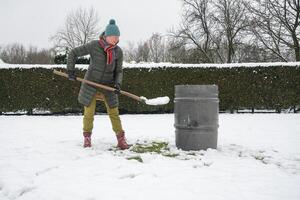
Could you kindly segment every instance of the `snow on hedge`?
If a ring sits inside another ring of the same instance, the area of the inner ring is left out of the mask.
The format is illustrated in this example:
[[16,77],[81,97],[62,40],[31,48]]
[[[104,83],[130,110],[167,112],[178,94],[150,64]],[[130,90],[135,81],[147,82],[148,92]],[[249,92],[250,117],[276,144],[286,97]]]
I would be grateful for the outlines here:
[[[280,66],[295,66],[299,67],[300,66],[300,62],[270,62],[266,63],[241,63],[219,64],[192,64],[170,63],[133,63],[135,64],[129,63],[123,63],[123,67],[126,68],[161,68],[165,67],[170,68],[174,67],[185,68],[193,67],[202,68],[207,68],[212,67],[221,68],[242,67],[259,67]],[[59,64],[61,65],[55,64],[51,65],[37,64],[11,64],[1,63],[1,60],[0,62],[0,69],[6,68],[22,68],[26,69],[31,68],[38,68],[40,67],[49,69],[56,68],[66,68],[66,64]],[[85,69],[89,66],[85,64],[78,64],[77,63],[76,68],[83,69]]]

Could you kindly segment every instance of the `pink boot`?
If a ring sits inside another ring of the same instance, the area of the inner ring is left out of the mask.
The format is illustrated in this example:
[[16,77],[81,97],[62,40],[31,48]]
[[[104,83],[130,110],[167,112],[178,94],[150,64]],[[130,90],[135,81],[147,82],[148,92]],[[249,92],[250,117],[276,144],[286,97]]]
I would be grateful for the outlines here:
[[118,143],[117,147],[121,149],[122,150],[128,149],[129,147],[129,145],[127,144],[124,131],[116,135],[118,142]]
[[83,132],[84,139],[84,143],[83,147],[86,148],[87,147],[91,147],[91,132]]

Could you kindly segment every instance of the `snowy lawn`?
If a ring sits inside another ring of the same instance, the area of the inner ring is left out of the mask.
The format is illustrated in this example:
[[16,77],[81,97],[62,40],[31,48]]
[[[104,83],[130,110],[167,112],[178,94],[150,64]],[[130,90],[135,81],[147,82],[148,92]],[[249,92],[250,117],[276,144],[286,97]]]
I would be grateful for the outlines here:
[[138,199],[149,200],[160,199],[219,200],[224,199],[229,200],[276,200],[300,200],[300,114],[220,114],[218,150],[210,149],[206,151],[185,152],[175,149],[174,117],[171,113],[164,115],[122,115],[121,118],[129,143],[148,145],[155,143],[166,144],[159,152],[138,153],[133,150],[120,151],[115,149],[116,141],[107,115],[96,115],[93,137],[93,147],[89,149],[82,149],[82,116],[0,116],[0,199],[37,200],[69,200]]

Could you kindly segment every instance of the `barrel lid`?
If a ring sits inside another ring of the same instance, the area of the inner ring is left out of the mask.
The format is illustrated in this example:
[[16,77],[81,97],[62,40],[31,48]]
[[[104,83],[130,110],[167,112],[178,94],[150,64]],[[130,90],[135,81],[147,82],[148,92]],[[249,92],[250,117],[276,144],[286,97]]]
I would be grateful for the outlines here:
[[218,96],[218,86],[216,85],[176,85],[175,88],[175,97],[200,97],[217,98]]

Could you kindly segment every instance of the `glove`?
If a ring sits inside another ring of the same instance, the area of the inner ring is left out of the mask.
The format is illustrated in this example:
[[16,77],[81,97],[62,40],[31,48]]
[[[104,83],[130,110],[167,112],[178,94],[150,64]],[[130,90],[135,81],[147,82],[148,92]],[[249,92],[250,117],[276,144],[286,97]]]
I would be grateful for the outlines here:
[[121,92],[121,87],[120,83],[116,83],[118,84],[115,84],[114,89],[115,87],[114,93],[119,95]]
[[76,80],[75,71],[73,70],[68,70],[67,74],[68,72],[68,79],[72,81],[75,81]]

